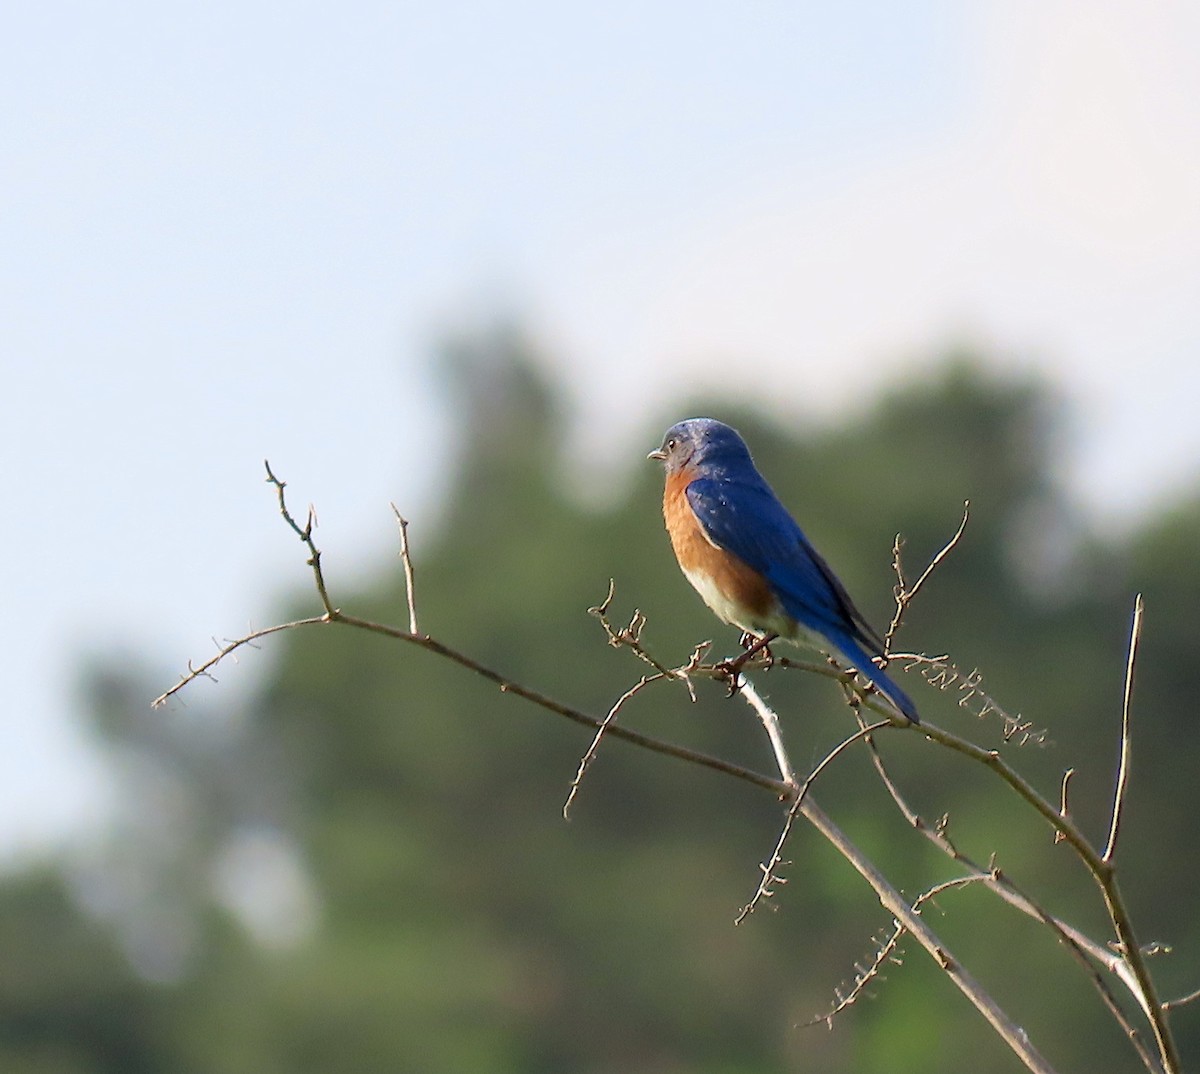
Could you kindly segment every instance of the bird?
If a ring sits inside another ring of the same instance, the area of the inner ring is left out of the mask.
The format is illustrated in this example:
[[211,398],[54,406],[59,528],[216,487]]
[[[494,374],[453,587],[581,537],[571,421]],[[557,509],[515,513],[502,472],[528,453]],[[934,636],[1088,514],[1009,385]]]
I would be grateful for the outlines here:
[[735,429],[713,418],[690,418],[668,428],[659,447],[646,457],[664,463],[663,515],[672,547],[683,574],[718,618],[744,632],[745,653],[729,665],[733,689],[741,663],[779,638],[845,659],[913,724],[920,723],[916,707],[907,695],[871,658],[884,656],[884,642],[856,608],[847,591],[756,468],[747,444]]

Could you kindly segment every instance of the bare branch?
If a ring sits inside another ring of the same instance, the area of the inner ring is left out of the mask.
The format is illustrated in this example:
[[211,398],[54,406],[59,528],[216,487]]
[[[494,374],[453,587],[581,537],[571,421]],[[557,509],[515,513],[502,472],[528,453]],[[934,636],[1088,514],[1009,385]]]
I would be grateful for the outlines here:
[[1117,947],[1131,978],[1126,981],[1149,1020],[1164,1070],[1174,1074],[1182,1069],[1175,1041],[1162,1011],[1156,989],[1145,962],[1146,954],[1139,944],[1111,862],[1105,861],[1069,816],[1063,816],[1056,807],[1043,797],[994,750],[986,750],[926,721],[917,729],[925,736],[990,768],[1042,816],[1074,851],[1092,876],[1103,896],[1107,912],[1117,937]]
[[[949,817],[944,815],[931,825],[908,803],[889,773],[872,735],[867,735],[866,740],[876,771],[892,799],[909,824],[953,860],[974,873],[984,875],[988,886],[1007,903],[1030,916],[1042,920],[1047,920],[1095,959],[1120,978],[1138,999],[1138,992],[1136,980],[1121,957],[1067,923],[1049,914],[1022,893],[999,871],[984,868],[958,849],[949,836]],[[1055,831],[1056,842],[1064,838],[1061,832]]]
[[[774,849],[767,863],[760,865],[762,876],[756,890],[749,903],[742,908],[735,919],[735,925],[741,924],[757,907],[762,900],[774,894],[772,884],[786,885],[786,880],[778,875],[777,869],[783,864],[782,853],[795,819],[814,781],[842,752],[855,742],[884,727],[894,726],[888,719],[859,729],[829,752],[797,789]],[[778,717],[752,689],[747,693],[743,682],[742,691],[764,724],[770,737],[778,734]],[[776,755],[782,769],[791,766],[780,741]],[[794,783],[794,776],[788,781]]]
[[[414,635],[390,625],[378,623],[342,613],[330,622],[390,637],[419,647],[451,661],[494,683],[504,693],[513,694],[539,707],[594,730],[601,726],[602,720],[521,684],[485,666],[463,653],[428,635]],[[782,781],[714,756],[649,736],[614,723],[607,728],[606,735],[652,751],[706,767],[782,795],[790,789]]]
[[[1034,909],[1033,916],[1038,918],[1060,937],[1061,941],[1089,975],[1108,1009],[1130,1040],[1146,1068],[1153,1074],[1159,1074],[1161,1069],[1146,1047],[1137,1029],[1132,1024],[1070,930],[1064,930],[1059,921],[1043,911],[1015,889],[993,864],[987,871],[975,869],[968,875],[949,880],[935,886],[913,901],[913,910],[919,913],[924,904],[943,892],[979,883],[995,889],[995,884],[1003,884]],[[867,968],[857,964],[853,987],[844,994],[839,990],[835,992],[836,1002],[830,1010],[804,1024],[808,1026],[827,1023],[858,1000],[872,980],[882,979],[880,971],[887,962],[899,962],[894,953],[906,930],[897,920],[890,935],[879,946],[872,962]]]
[[797,787],[795,773],[782,738],[778,716],[770,706],[765,702],[751,683],[743,676],[740,680],[738,691],[755,712],[767,735],[783,782],[791,788]]
[[1131,742],[1131,705],[1135,670],[1142,626],[1144,604],[1141,593],[1136,595],[1131,629],[1123,694],[1120,760],[1115,790],[1108,841],[1102,856],[1104,862],[1111,862],[1116,848],[1127,787]]
[[[1006,1016],[941,943],[920,916],[920,903],[940,890],[972,883],[985,883],[1013,905],[1045,922],[1085,965],[1101,964],[1125,981],[1148,1017],[1165,1074],[1178,1074],[1179,1059],[1164,1013],[1199,997],[1200,993],[1160,1004],[1145,963],[1150,951],[1139,946],[1117,883],[1112,862],[1126,790],[1129,747],[1129,710],[1141,615],[1141,597],[1136,604],[1126,679],[1121,766],[1117,783],[1108,846],[1101,855],[1083,835],[1068,813],[1065,776],[1059,809],[1045,799],[994,750],[987,750],[926,722],[915,728],[922,736],[990,768],[1051,825],[1057,836],[1073,849],[1100,887],[1117,940],[1108,951],[1020,894],[996,869],[978,870],[933,889],[911,906],[815,804],[808,790],[815,778],[858,737],[866,739],[877,757],[870,735],[882,726],[901,726],[898,716],[873,691],[854,682],[851,672],[790,661],[786,664],[823,673],[854,688],[856,706],[882,714],[884,721],[865,726],[838,746],[798,786],[775,720],[764,718],[771,710],[748,683],[742,694],[764,721],[783,778],[779,780],[712,756],[635,732],[616,722],[622,706],[650,683],[666,678],[682,680],[691,692],[693,675],[721,677],[721,666],[700,663],[708,644],[698,646],[685,666],[670,669],[648,653],[639,638],[646,619],[636,609],[627,627],[617,629],[607,620],[614,587],[596,610],[612,644],[627,647],[654,670],[622,695],[601,720],[511,680],[431,636],[419,634],[405,520],[395,511],[400,528],[409,606],[409,631],[342,613],[330,600],[315,539],[316,513],[311,507],[302,527],[291,513],[285,499],[285,487],[266,464],[267,480],[276,488],[281,516],[305,546],[324,614],[254,631],[221,647],[215,656],[189,671],[154,703],[159,706],[198,676],[209,676],[220,661],[262,638],[293,627],[335,624],[371,632],[416,646],[452,662],[539,707],[596,731],[566,803],[568,807],[603,735],[608,734],[647,749],[715,770],[771,791],[792,804],[771,861],[763,867],[763,889],[751,904],[769,896],[771,884],[784,882],[775,873],[794,817],[803,815],[869,883],[898,926],[919,942],[1032,1072],[1052,1073],[1021,1029]],[[962,692],[959,705],[978,704],[980,717],[996,710],[1004,718],[1006,738],[1038,738],[1020,718],[1009,717],[981,688],[977,670],[965,677],[945,657],[892,653],[892,659],[909,659],[933,685]],[[901,541],[893,546],[899,584],[897,614],[887,638],[887,652],[908,604],[962,535],[967,519],[967,504],[959,529],[912,587],[908,586],[899,562]],[[958,860],[970,864],[952,845],[942,822],[932,829],[903,804],[914,825]],[[1117,1007],[1098,973],[1092,971],[1107,1005]],[[1136,1031],[1124,1020],[1121,1024],[1138,1047]],[[863,968],[868,980],[879,972]],[[1144,1063],[1149,1054],[1139,1046]]]
[[[315,512],[311,509],[305,526],[300,528],[288,509],[284,497],[285,483],[276,477],[267,462],[268,481],[277,489],[282,517],[309,550],[308,564],[313,570],[314,582],[326,611],[324,615],[284,623],[250,633],[231,642],[214,656],[197,667],[192,666],[176,685],[154,700],[153,705],[160,706],[199,676],[211,677],[211,669],[241,648],[269,635],[295,628],[316,625],[337,625],[363,630],[416,646],[452,662],[493,683],[504,693],[510,693],[539,707],[594,730],[598,729],[603,721],[512,680],[435,638],[342,613],[334,607],[329,599],[321,565],[321,554],[313,539]],[[611,725],[606,734],[642,748],[707,768],[782,795],[789,793],[790,787],[781,781],[717,757],[643,734],[618,725]]]
[[875,890],[881,904],[934,959],[952,982],[976,1008],[1028,1069],[1036,1074],[1053,1074],[1053,1069],[1032,1044],[1024,1029],[1011,1020],[974,979],[904,898],[818,806],[810,794],[802,802],[800,812],[826,838]]
[[[985,870],[960,851],[948,837],[948,817],[944,816],[932,827],[908,804],[888,772],[872,736],[867,736],[867,743],[878,774],[899,809],[911,825],[952,859],[967,868],[1006,903],[1050,927],[1087,972],[1106,1006],[1121,1026],[1139,1055],[1152,1071],[1158,1071],[1138,1032],[1130,1023],[1094,966],[1100,964],[1122,982],[1149,1017],[1146,1001],[1136,976],[1121,954],[1093,940],[1073,926],[1051,914],[1025,894],[993,865]],[[1065,805],[1070,771],[1064,776],[1061,816],[1069,816]],[[1064,838],[1061,832],[1055,831],[1055,843]]]
[[1142,999],[1130,969],[1123,959],[1108,952],[1097,954],[1094,945],[1080,933],[1046,911],[1031,899],[1016,889],[1014,884],[998,870],[993,870],[994,881],[1018,898],[1007,900],[1034,916],[1051,929],[1088,976],[1110,1014],[1121,1028],[1150,1074],[1161,1074],[1162,1068],[1148,1049],[1142,1035],[1130,1020],[1096,967],[1097,961],[1110,970],[1127,986],[1138,1001]]

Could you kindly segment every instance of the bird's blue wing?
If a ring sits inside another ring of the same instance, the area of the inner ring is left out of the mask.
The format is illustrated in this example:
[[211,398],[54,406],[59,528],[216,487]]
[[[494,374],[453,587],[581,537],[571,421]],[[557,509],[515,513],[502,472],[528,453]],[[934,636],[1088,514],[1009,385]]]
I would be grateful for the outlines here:
[[765,577],[789,615],[807,628],[829,635],[849,635],[877,653],[882,652],[882,641],[858,611],[842,584],[765,482],[752,482],[699,478],[688,484],[686,496],[707,537]]
[[883,641],[858,611],[842,584],[765,482],[756,475],[754,481],[698,477],[689,484],[685,493],[700,525],[711,540],[765,577],[788,615],[807,628],[823,636],[864,675],[878,686],[913,723],[919,722],[915,705],[887,674],[873,663],[870,657],[883,654]]

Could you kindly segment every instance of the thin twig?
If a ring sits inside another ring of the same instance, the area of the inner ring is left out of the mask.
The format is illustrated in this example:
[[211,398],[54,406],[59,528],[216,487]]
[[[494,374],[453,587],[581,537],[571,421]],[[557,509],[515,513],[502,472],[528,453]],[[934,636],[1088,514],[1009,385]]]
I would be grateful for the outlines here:
[[[1043,911],[1015,889],[993,864],[987,871],[974,868],[968,875],[951,879],[933,887],[913,901],[913,910],[919,913],[925,902],[946,891],[980,883],[996,890],[996,885],[1003,884],[1034,908],[1036,917],[1055,932],[1071,954],[1076,958],[1093,981],[1108,1009],[1130,1040],[1150,1074],[1159,1074],[1160,1068],[1146,1047],[1137,1029],[1132,1024],[1070,930],[1064,930],[1059,921]],[[880,979],[880,970],[887,961],[899,962],[893,954],[905,931],[904,926],[896,922],[892,933],[879,947],[870,967],[855,966],[856,972],[854,984],[847,994],[835,993],[836,1002],[829,1011],[802,1025],[807,1027],[819,1024],[830,1024],[835,1017],[858,1000],[871,980]]]
[[648,652],[641,640],[641,632],[648,620],[639,610],[635,609],[628,626],[618,629],[613,627],[608,612],[615,594],[615,580],[610,578],[607,593],[601,604],[589,608],[588,613],[599,620],[612,646],[629,648],[641,660],[655,669],[655,675],[645,675],[617,700],[600,723],[592,740],[582,757],[563,807],[564,820],[569,820],[569,812],[587,771],[596,757],[602,739],[626,702],[651,683],[666,680],[678,680],[683,682],[693,703],[697,700],[690,674],[699,666],[702,654],[710,643],[697,645],[686,663],[676,668],[668,668]]
[[[306,525],[301,528],[289,511],[284,494],[285,483],[274,475],[267,463],[268,480],[276,487],[282,518],[309,549],[308,565],[312,568],[315,586],[325,609],[325,614],[284,623],[249,633],[228,644],[213,657],[197,667],[191,665],[178,683],[151,703],[159,707],[198,677],[211,677],[212,668],[241,648],[269,635],[291,629],[319,625],[340,625],[373,633],[416,646],[448,660],[495,684],[502,692],[513,694],[539,707],[594,730],[599,728],[603,721],[514,681],[435,638],[346,614],[335,608],[329,598],[321,564],[321,554],[315,545],[312,534],[315,523],[315,512],[310,508]],[[648,750],[708,768],[783,796],[792,789],[782,781],[714,756],[646,735],[614,724],[606,731],[611,736]]]
[[[946,855],[972,872],[989,874],[989,886],[1006,902],[1032,917],[1041,919],[1045,913],[997,872],[993,877],[989,871],[958,849],[949,836],[949,817],[943,815],[934,825],[927,822],[907,801],[890,775],[872,735],[867,737],[866,742],[874,766],[884,786],[909,825],[943,851]],[[1056,925],[1087,950],[1090,955],[1118,976],[1136,993],[1136,982],[1120,957],[1103,945],[1092,940],[1072,926],[1056,918],[1052,918]],[[1061,833],[1056,832],[1056,837],[1062,838]]]
[[1200,999],[1200,989],[1199,989],[1176,999],[1163,1002],[1162,1007],[1163,1011],[1169,1011],[1196,1001]]
[[601,740],[625,703],[652,682],[662,680],[664,676],[657,674],[651,676],[644,676],[615,702],[601,721],[589,746],[582,757],[562,809],[563,820],[570,820],[569,811],[578,791],[584,776],[597,754]]
[[418,633],[418,626],[415,595],[415,584],[414,573],[407,533],[409,523],[401,514],[395,504],[391,503],[391,507],[397,523],[399,532],[400,552],[405,580],[407,606],[409,615],[409,631],[414,635]]
[[314,541],[312,534],[317,522],[315,510],[310,503],[305,527],[301,527],[296,521],[287,506],[285,495],[286,482],[281,481],[273,472],[268,460],[264,461],[268,481],[276,488],[280,513],[289,526],[306,546],[309,552],[308,565],[312,568],[315,584],[324,609],[331,620],[336,619],[339,613],[332,603],[328,594],[321,564],[321,553]]
[[[293,621],[255,632],[231,644],[225,651],[194,670],[190,669],[174,687],[154,702],[160,704],[195,679],[205,674],[231,651],[266,635],[293,628],[316,625],[337,625],[370,632],[412,645],[451,661],[496,685],[502,693],[511,694],[578,724],[595,730],[600,727],[602,720],[521,684],[482,664],[471,657],[428,635],[414,635],[401,628],[338,612],[334,615],[325,615]],[[714,756],[641,733],[614,723],[606,730],[606,735],[645,749],[707,768],[784,796],[792,789],[781,780]]]
[[695,702],[696,696],[688,674],[699,666],[700,654],[712,643],[704,642],[697,646],[688,662],[678,668],[670,668],[651,655],[641,640],[641,633],[646,624],[647,620],[640,610],[635,608],[628,625],[622,628],[614,627],[608,613],[615,594],[615,580],[610,578],[607,593],[601,604],[587,609],[588,614],[599,620],[611,646],[628,648],[641,660],[653,668],[660,676],[683,681],[687,687],[691,700]]
[[913,586],[908,588],[901,562],[901,552],[904,541],[898,533],[895,537],[893,547],[893,568],[897,576],[897,584],[894,590],[896,608],[893,618],[885,635],[883,649],[885,667],[892,643],[908,607],[936,568],[955,547],[964,533],[969,514],[969,500],[965,500],[963,516],[955,533],[932,559]]
[[858,1001],[873,980],[883,981],[882,970],[888,962],[898,965],[902,964],[898,945],[906,933],[905,927],[893,919],[893,926],[889,933],[880,932],[875,935],[875,952],[869,965],[865,967],[855,962],[854,984],[844,994],[840,987],[834,989],[834,1003],[825,1013],[800,1024],[796,1028],[808,1028],[823,1024],[832,1030],[832,1022],[840,1014]]
[[1111,862],[1115,852],[1126,795],[1131,745],[1131,705],[1135,671],[1143,619],[1143,598],[1139,592],[1135,600],[1128,651],[1122,706],[1122,723],[1120,757],[1108,839],[1102,858],[1105,863]]
[[[1075,768],[1069,768],[1064,771],[1061,781],[1059,815],[1068,818],[1070,814],[1069,805],[1069,783],[1075,772]],[[1064,838],[1061,832],[1055,830],[1053,843],[1058,844]]]
[[[1178,1070],[1178,1063],[1169,1059],[1175,1052],[1173,1040],[1163,1020],[1151,1013],[1157,1006],[1154,989],[1144,962],[1144,954],[1136,943],[1131,923],[1113,873],[1071,818],[1063,815],[1039,793],[994,750],[988,750],[940,728],[926,720],[916,730],[923,735],[990,768],[1050,823],[1055,832],[1076,851],[1100,887],[1117,935],[1121,958],[1106,957],[1103,962],[1128,985],[1149,1017],[1168,1071]],[[893,659],[903,658],[934,668],[939,676],[948,676],[947,681],[934,683],[944,687],[953,684],[959,673],[942,658],[932,658],[919,654],[896,654]],[[885,716],[891,716],[891,708],[873,697],[863,694],[862,706]],[[980,693],[977,674],[957,688],[967,692],[960,705]],[[844,672],[814,664],[811,670],[843,682],[848,679]],[[1010,727],[1021,728],[1020,722],[1003,711],[985,694],[985,710],[1001,711]],[[1078,942],[1090,944],[1089,953],[1096,955],[1098,946],[1076,931],[1071,934]],[[700,665],[694,673],[717,675],[716,666]],[[1021,907],[1035,916],[1039,916],[1032,907]],[[1014,905],[1020,906],[1020,902],[1010,898]],[[1070,927],[1060,922],[1064,930]]]

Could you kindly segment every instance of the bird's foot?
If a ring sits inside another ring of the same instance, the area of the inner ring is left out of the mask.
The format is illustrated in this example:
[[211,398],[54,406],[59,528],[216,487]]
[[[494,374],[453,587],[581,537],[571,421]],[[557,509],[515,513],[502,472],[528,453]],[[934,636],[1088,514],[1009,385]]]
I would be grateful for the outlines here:
[[733,697],[738,691],[741,684],[741,667],[743,663],[741,658],[729,660],[722,660],[713,666],[714,679],[727,683],[728,690],[727,697]]
[[758,637],[749,633],[743,633],[741,643],[745,651],[734,661],[739,667],[757,655],[762,654],[764,661],[764,669],[770,669],[776,661],[769,645],[778,638],[779,634],[768,634]]
[[760,638],[746,631],[741,636],[740,643],[744,650],[738,657],[721,661],[714,666],[715,677],[728,683],[729,691],[728,696],[732,697],[739,690],[741,679],[741,670],[748,661],[762,653],[765,661],[764,670],[773,667],[775,659],[769,648],[770,643],[777,638],[778,634],[769,634]]

